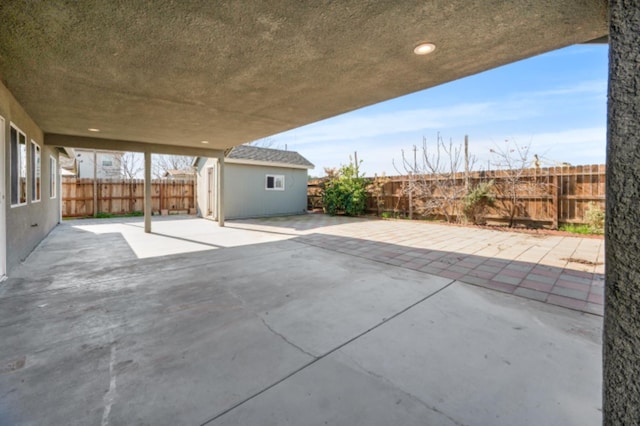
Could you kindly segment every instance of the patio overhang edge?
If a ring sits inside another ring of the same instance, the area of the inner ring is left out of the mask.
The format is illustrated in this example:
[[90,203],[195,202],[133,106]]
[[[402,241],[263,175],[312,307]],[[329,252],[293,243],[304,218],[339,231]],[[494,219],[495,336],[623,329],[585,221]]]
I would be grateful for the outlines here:
[[48,133],[44,135],[44,144],[50,146],[87,149],[120,151],[135,152],[148,152],[157,154],[176,155],[191,156],[214,157],[221,155],[222,150],[171,145],[112,139],[94,138],[82,136],[74,136]]

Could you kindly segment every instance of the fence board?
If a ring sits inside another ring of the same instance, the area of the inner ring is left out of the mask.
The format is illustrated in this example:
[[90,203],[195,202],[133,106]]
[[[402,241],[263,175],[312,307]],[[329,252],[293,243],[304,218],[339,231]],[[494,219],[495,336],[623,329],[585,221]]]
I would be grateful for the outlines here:
[[[97,209],[98,213],[121,214],[129,214],[144,211],[144,180],[138,179],[131,180],[109,179],[97,179]],[[189,211],[195,208],[194,192],[195,180],[172,180],[154,179],[152,183],[152,211],[158,213],[163,210],[170,212]],[[62,217],[71,217],[94,216],[94,180],[69,177],[62,177]]]

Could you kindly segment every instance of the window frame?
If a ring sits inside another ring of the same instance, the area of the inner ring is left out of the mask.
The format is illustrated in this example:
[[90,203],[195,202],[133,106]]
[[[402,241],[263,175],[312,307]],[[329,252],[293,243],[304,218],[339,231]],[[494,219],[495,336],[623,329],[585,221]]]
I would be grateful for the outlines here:
[[[265,176],[265,190],[268,191],[284,191],[285,189],[285,175],[267,174]],[[269,187],[269,178],[273,178],[273,187]],[[282,183],[282,187],[278,187],[276,183],[279,179]]]
[[31,141],[31,152],[29,156],[31,169],[29,174],[31,178],[31,202],[34,203],[40,202],[42,197],[42,174],[41,170],[42,166],[42,151],[40,145],[32,139]]
[[[9,154],[10,184],[10,204],[11,208],[27,205],[28,201],[28,172],[27,168],[28,152],[27,138],[25,133],[17,126],[12,122],[10,122]],[[21,178],[24,178],[24,188],[20,182]],[[24,145],[24,152],[23,152],[19,145]],[[17,197],[14,203],[14,195]],[[15,131],[15,141],[13,137]],[[21,176],[23,171],[25,176]],[[16,176],[14,178],[14,172]]]
[[52,155],[50,155],[49,164],[49,198],[54,200],[57,196],[57,159]]

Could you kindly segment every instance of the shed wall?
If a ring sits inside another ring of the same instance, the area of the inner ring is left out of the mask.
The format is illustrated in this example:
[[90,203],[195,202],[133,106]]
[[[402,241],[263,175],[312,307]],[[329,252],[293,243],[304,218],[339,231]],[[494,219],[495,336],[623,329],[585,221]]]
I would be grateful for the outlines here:
[[[307,201],[307,170],[290,168],[239,164],[225,162],[224,196],[225,218],[230,219],[296,214],[306,213]],[[217,160],[200,158],[197,164],[198,172],[198,216],[206,216],[207,200],[207,167],[215,165]],[[266,175],[283,175],[285,179],[285,191],[266,190],[265,185]]]
[[[307,169],[292,169],[286,168],[225,163],[224,197],[225,215],[226,219],[270,216],[292,214],[301,214],[306,212],[307,202],[306,194],[307,180]],[[266,175],[285,175],[285,191],[265,190],[265,181]]]
[[196,199],[197,215],[201,217],[207,217],[207,200],[208,194],[207,169],[216,165],[218,161],[214,158],[199,157],[196,166],[198,171],[197,182],[197,195]]

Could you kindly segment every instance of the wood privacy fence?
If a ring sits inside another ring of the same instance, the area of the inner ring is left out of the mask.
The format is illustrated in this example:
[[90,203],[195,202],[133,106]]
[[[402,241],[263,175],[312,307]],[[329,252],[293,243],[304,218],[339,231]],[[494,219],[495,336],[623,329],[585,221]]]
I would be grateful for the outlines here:
[[[121,214],[128,214],[144,211],[144,180],[140,179],[127,180],[113,179],[88,179],[69,177],[63,177],[62,182],[62,217],[75,217],[92,216],[96,213]],[[152,213],[164,213],[187,212],[195,208],[195,180],[174,180],[154,179],[151,184],[152,192]]]
[[[555,228],[564,223],[585,223],[585,212],[593,202],[604,211],[605,193],[605,165],[589,165],[526,169],[514,180],[515,172],[502,170],[494,171],[469,172],[468,185],[471,188],[482,182],[494,180],[492,192],[496,198],[496,205],[487,211],[485,218],[492,222],[508,222],[511,210],[515,213],[513,220],[520,223],[549,226]],[[454,217],[461,215],[466,182],[465,173],[459,173],[448,177],[449,185],[437,185],[434,181],[443,179],[442,175],[412,176],[395,176],[384,178],[377,196],[373,191],[369,191],[367,202],[367,212],[379,214],[384,213],[406,217],[420,217],[424,206],[429,200],[420,199],[420,190],[410,191],[411,187],[426,186],[439,187],[431,191],[432,199],[441,200],[454,199],[449,208]],[[308,203],[310,208],[322,207],[322,192],[323,180],[319,179],[308,182]],[[509,196],[510,189],[515,191],[516,197]],[[443,216],[441,211],[432,216]],[[370,183],[374,182],[374,178],[367,178]],[[514,208],[513,197],[516,201]]]

